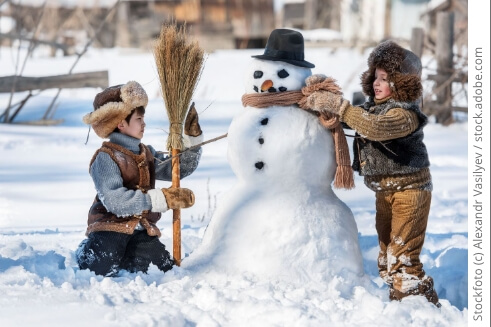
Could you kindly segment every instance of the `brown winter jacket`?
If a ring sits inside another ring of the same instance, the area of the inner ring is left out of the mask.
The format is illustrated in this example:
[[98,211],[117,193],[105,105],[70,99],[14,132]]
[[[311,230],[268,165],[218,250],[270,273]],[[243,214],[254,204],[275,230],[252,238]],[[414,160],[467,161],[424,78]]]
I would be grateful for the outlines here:
[[[121,146],[111,142],[104,142],[101,148],[97,150],[92,159],[89,166],[91,166],[100,151],[107,153],[119,167],[123,181],[123,185],[127,188],[133,190],[139,190],[145,193],[150,189],[155,188],[155,176],[154,157],[151,152],[144,144],[140,143],[140,154],[136,155],[129,150]],[[140,215],[136,215],[125,217],[117,217],[114,213],[108,212],[97,195],[88,213],[88,226],[86,235],[96,231],[110,231],[128,234],[132,234],[139,222],[142,225],[150,236],[156,236],[160,237],[161,233],[156,224],[161,217],[161,213],[145,211]]]

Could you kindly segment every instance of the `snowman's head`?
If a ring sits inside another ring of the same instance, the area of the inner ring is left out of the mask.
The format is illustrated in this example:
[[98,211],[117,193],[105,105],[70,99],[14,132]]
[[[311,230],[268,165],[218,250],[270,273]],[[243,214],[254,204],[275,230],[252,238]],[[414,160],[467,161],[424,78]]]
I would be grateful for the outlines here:
[[305,80],[307,77],[312,75],[311,69],[290,64],[280,61],[263,60],[259,59],[253,59],[249,67],[246,72],[245,81],[245,94],[269,92],[270,93],[276,92],[295,91],[301,90],[305,84]]

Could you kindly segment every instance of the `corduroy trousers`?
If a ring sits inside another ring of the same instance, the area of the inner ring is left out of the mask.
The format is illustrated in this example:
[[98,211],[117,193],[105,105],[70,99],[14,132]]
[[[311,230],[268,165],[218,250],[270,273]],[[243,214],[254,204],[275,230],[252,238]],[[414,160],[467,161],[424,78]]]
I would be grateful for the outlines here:
[[395,289],[403,293],[417,289],[419,284],[425,275],[420,259],[420,255],[424,241],[431,201],[431,191],[413,189],[395,192],[376,192],[376,228],[378,235],[380,250],[378,260],[378,265],[380,276]]

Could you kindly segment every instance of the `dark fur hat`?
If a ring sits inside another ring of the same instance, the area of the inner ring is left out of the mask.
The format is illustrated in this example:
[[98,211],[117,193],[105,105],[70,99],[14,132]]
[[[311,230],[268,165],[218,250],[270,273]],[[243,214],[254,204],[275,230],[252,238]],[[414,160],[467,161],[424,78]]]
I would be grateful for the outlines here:
[[361,75],[361,83],[364,93],[369,96],[374,97],[373,83],[375,79],[375,68],[382,68],[387,72],[391,89],[392,97],[394,100],[404,102],[412,102],[418,100],[422,94],[421,78],[422,66],[420,59],[412,52],[400,46],[392,41],[384,41],[377,46],[371,53],[368,59],[368,70]]

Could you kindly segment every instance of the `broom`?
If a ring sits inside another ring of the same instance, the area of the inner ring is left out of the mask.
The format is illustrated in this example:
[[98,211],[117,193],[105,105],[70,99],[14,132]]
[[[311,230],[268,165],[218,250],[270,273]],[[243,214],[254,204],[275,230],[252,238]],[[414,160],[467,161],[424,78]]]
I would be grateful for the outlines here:
[[[180,176],[179,153],[183,148],[183,125],[190,102],[198,80],[201,74],[204,61],[204,51],[201,49],[196,41],[192,42],[187,42],[186,30],[185,26],[177,27],[175,23],[163,25],[158,39],[154,48],[154,55],[159,76],[162,93],[170,124],[169,135],[167,141],[167,148],[172,155],[172,186],[176,188],[180,188]],[[180,266],[181,260],[181,214],[180,209],[173,209],[173,256],[177,265]]]

